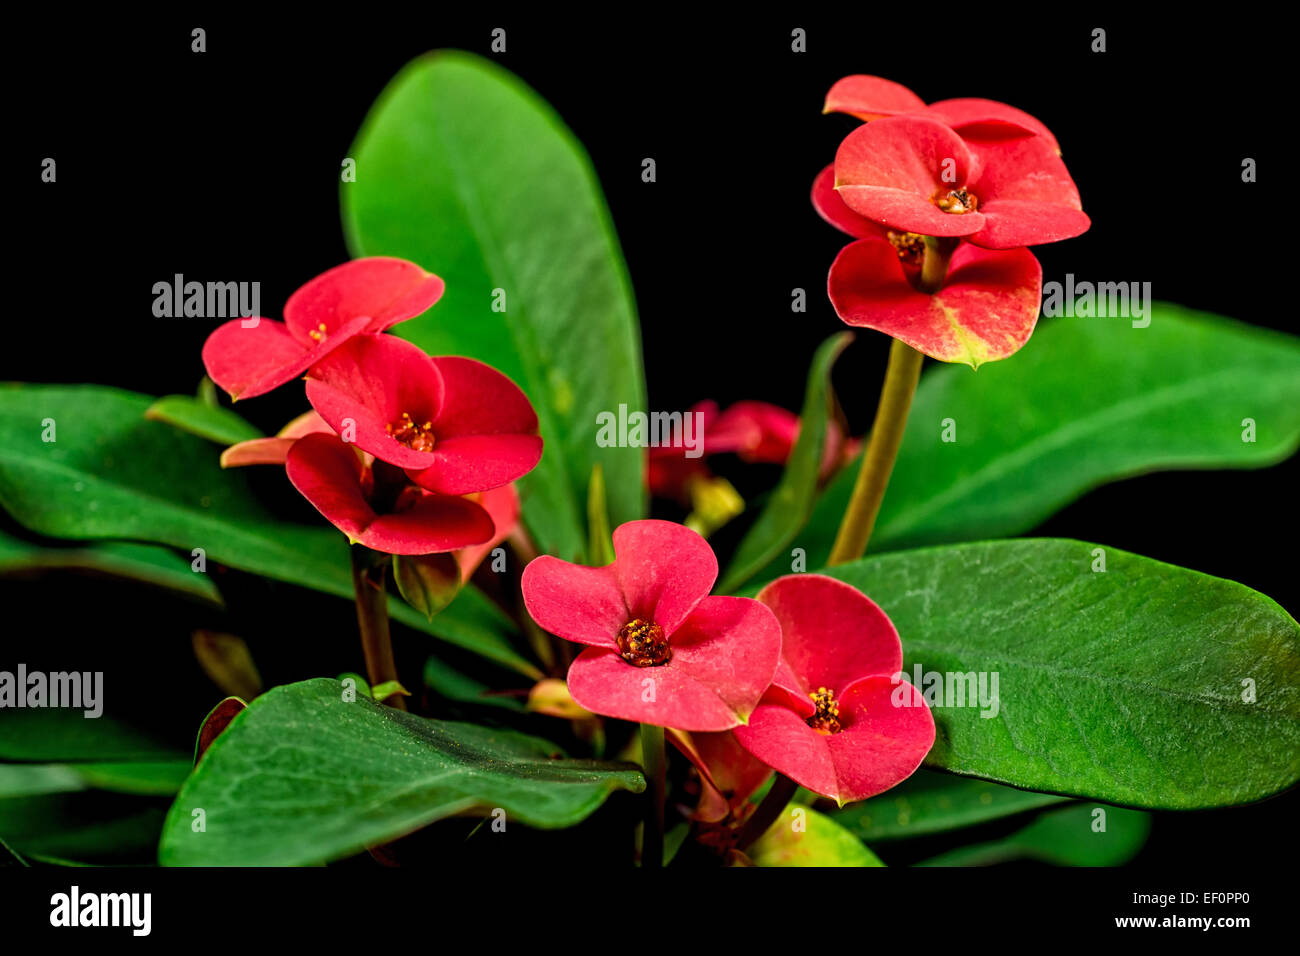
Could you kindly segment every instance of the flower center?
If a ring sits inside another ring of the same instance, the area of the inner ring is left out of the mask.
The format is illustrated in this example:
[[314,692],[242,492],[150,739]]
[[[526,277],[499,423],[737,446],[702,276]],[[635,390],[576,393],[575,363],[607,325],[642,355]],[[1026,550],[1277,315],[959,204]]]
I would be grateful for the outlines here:
[[662,628],[658,625],[638,618],[627,623],[620,628],[617,637],[617,645],[624,660],[637,667],[647,667],[665,664],[671,659],[671,650]]
[[839,706],[832,690],[820,686],[819,689],[810,696],[816,708],[816,713],[807,719],[806,723],[819,733],[826,735],[839,733],[842,728],[839,718]]
[[964,214],[975,211],[978,205],[978,198],[966,189],[961,189],[942,191],[933,198],[933,202],[944,212],[952,214]]
[[900,260],[909,265],[920,266],[923,260],[925,252],[924,237],[916,233],[888,231],[887,236],[888,240],[894,248]]
[[434,449],[435,440],[430,421],[426,421],[422,425],[415,423],[408,412],[403,412],[399,421],[386,426],[388,434],[402,444],[417,452],[430,452]]
[[309,332],[308,334],[311,339],[318,343],[322,342],[327,336],[327,328],[325,323],[320,323],[317,329]]

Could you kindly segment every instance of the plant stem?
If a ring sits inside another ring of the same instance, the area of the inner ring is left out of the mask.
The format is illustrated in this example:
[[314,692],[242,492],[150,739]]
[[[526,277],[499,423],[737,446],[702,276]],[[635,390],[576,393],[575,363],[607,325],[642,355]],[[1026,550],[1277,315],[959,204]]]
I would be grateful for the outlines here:
[[641,868],[661,868],[663,863],[665,814],[665,736],[663,727],[646,724],[641,724],[641,738],[643,767],[647,782],[647,806],[642,841]]
[[[849,504],[842,519],[828,562],[833,566],[855,560],[865,553],[892,472],[921,370],[923,355],[896,338],[892,343],[886,374],[874,422]],[[951,257],[959,240],[925,237],[926,249],[918,282],[919,290],[931,294],[943,286]]]
[[855,560],[865,552],[891,475],[918,380],[923,359],[922,354],[896,338],[892,343],[887,370],[874,423],[849,503],[842,520],[828,562],[831,566]]
[[737,848],[743,850],[764,834],[783,812],[797,790],[797,783],[782,774],[777,773],[772,786],[759,805],[742,826],[738,836]]
[[[352,563],[352,576],[356,602],[357,615],[368,679],[372,687],[386,682],[398,680],[391,640],[385,582],[389,559],[385,554],[380,561],[376,553],[360,545],[350,547]],[[383,702],[400,710],[407,710],[402,694],[393,694]]]

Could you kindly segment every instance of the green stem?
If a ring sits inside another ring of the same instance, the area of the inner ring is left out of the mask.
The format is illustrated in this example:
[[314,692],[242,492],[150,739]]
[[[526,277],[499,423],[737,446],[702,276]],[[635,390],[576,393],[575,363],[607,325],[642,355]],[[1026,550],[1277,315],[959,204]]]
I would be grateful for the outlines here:
[[647,800],[645,822],[642,839],[642,868],[659,868],[663,866],[666,774],[664,727],[641,724],[641,738],[643,767],[647,783]]
[[[372,687],[386,682],[398,680],[391,640],[385,579],[390,558],[354,544],[350,549],[352,562],[352,577],[356,602],[357,615],[368,679]],[[402,694],[393,694],[383,702],[400,710],[407,710]]]
[[743,850],[763,835],[781,815],[796,792],[798,786],[793,780],[777,772],[772,786],[759,805],[742,826],[738,836],[737,848]]
[[[865,552],[884,497],[902,439],[924,358],[922,354],[896,338],[892,343],[888,364],[875,419],[850,500],[843,517],[828,562],[831,566],[855,560]],[[942,286],[957,240],[925,237],[926,250],[918,282],[919,290],[932,294]]]

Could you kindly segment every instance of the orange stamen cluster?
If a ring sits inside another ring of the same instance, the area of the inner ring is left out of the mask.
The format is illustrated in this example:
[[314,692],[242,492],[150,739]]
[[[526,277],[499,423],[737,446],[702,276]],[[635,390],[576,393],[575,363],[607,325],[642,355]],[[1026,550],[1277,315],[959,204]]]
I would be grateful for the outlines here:
[[327,336],[327,328],[325,323],[320,323],[317,329],[313,330],[308,333],[309,337],[318,343],[323,341]]
[[431,452],[435,444],[435,440],[432,430],[431,422],[426,421],[422,425],[415,422],[407,412],[403,412],[400,419],[397,423],[391,423],[386,426],[387,432],[397,441],[415,451],[422,452]]
[[624,660],[638,667],[658,666],[667,663],[671,658],[671,650],[662,628],[658,625],[638,618],[627,623],[621,627],[616,638],[619,651]]
[[887,236],[888,240],[894,248],[900,260],[909,265],[921,266],[925,252],[924,237],[916,233],[888,231]]
[[807,719],[806,723],[815,730],[826,735],[839,733],[842,729],[839,719],[839,706],[832,690],[820,686],[817,691],[809,694],[816,708],[816,713]]

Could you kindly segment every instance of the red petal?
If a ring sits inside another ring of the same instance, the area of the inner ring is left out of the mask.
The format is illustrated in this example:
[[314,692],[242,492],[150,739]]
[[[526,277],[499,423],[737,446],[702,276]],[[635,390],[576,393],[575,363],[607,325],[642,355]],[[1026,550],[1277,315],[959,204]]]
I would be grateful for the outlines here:
[[913,116],[896,116],[868,123],[851,132],[840,145],[835,160],[835,186],[841,198],[854,211],[891,229],[934,236],[963,236],[977,231],[983,224],[982,213],[946,214],[931,201],[938,194],[965,186],[972,169],[972,156],[957,133],[935,120]]
[[240,442],[226,448],[220,456],[220,467],[227,468],[264,464],[284,464],[289,450],[296,439],[269,437]]
[[979,210],[984,218],[983,228],[970,237],[971,241],[986,248],[1000,249],[1054,242],[1076,236],[1090,228],[1090,218],[1083,213],[1078,191],[1063,162],[1042,137],[1035,137],[982,145],[977,148],[980,171],[970,187],[979,200]]
[[733,404],[719,416],[713,430],[708,434],[708,443],[711,447],[717,436],[729,443],[745,462],[785,464],[798,434],[799,418],[796,414],[773,404],[754,400],[743,400]]
[[917,291],[908,283],[893,248],[886,241],[860,240],[843,249],[832,265],[828,281],[828,293],[837,313],[848,325],[871,328],[893,336],[931,357],[950,362],[964,362],[974,366],[1011,355],[1023,345],[1035,326],[1041,298],[1041,266],[1027,249],[990,252],[965,243],[954,252],[945,286],[933,297]]
[[[753,755],[806,788],[844,803],[881,793],[907,778],[920,764],[934,741],[934,721],[918,690],[904,681],[895,686],[891,677],[874,677],[854,683],[839,702],[844,729],[838,734],[824,735],[808,726],[802,717],[781,705],[761,703],[747,726],[735,728],[735,737]],[[902,705],[895,705],[893,695],[897,694]]]
[[460,357],[440,357],[433,359],[444,385],[442,403],[433,421],[435,448],[422,470],[412,472],[410,477],[423,487],[445,494],[465,494],[502,486],[522,476],[535,467],[542,454],[543,442],[537,435],[537,417],[527,397],[508,377],[482,362]]
[[[824,575],[799,573],[777,579],[763,589],[757,598],[771,609],[783,628],[782,661],[789,668],[778,670],[774,683],[803,697],[823,686],[840,695],[855,681],[868,676],[897,674],[902,668],[902,652],[898,634],[884,611],[855,587]],[[792,676],[797,683],[787,683]]]
[[421,554],[457,550],[486,540],[493,534],[492,521],[483,509],[467,499],[425,496],[410,508],[395,514],[377,515],[365,497],[361,482],[361,464],[354,449],[333,436],[314,433],[298,440],[288,452],[286,468],[289,479],[323,516],[354,541],[378,551],[396,554]]
[[442,494],[467,494],[496,488],[509,483],[529,472],[542,457],[543,440],[535,435],[478,435],[437,440],[431,456],[434,463],[429,468],[408,470],[409,477],[423,488]]
[[513,485],[507,485],[479,494],[475,500],[488,514],[495,528],[492,538],[486,542],[457,552],[456,558],[461,574],[462,581],[468,581],[484,558],[513,532],[518,524],[520,513],[519,497]]
[[539,627],[566,640],[608,649],[617,648],[616,637],[620,629],[631,620],[614,565],[596,568],[577,565],[552,556],[541,556],[530,562],[522,573],[521,588],[526,609]]
[[780,627],[767,609],[753,599],[729,597],[707,597],[672,636],[673,658],[662,666],[640,668],[626,662],[616,651],[589,647],[575,660],[568,673],[568,686],[575,701],[588,710],[617,718],[692,731],[722,731],[738,725],[753,711],[770,680],[780,650]]
[[436,364],[420,348],[393,335],[358,335],[313,368],[306,389],[308,400],[325,421],[344,439],[352,438],[358,447],[386,462],[404,468],[426,468],[434,462],[433,453],[414,450],[394,439],[387,426],[400,423],[403,412],[419,425],[435,420],[443,402],[443,383]]
[[307,344],[309,334],[323,323],[329,336],[358,316],[368,318],[365,331],[380,332],[396,323],[421,314],[438,301],[444,290],[443,280],[409,261],[387,257],[373,257],[354,260],[330,269],[302,286],[289,298],[284,311],[285,319],[293,334]]
[[968,141],[998,141],[1036,135],[1043,137],[1054,152],[1060,154],[1060,147],[1055,137],[1045,125],[1031,114],[1001,102],[978,98],[957,98],[934,102],[926,108],[926,114],[946,124]]
[[874,677],[852,685],[841,700],[841,715],[848,714],[842,732],[828,737],[828,744],[838,781],[838,792],[831,794],[841,804],[870,797],[889,789],[906,779],[919,767],[935,741],[935,722],[919,690],[905,681],[894,682],[890,677]]
[[835,168],[833,163],[824,168],[816,177],[812,186],[811,201],[818,214],[828,223],[844,232],[857,238],[885,238],[887,232],[883,227],[850,209],[835,189]]
[[696,532],[682,525],[662,520],[639,520],[623,524],[612,533],[616,559],[614,566],[630,617],[647,620],[659,625],[670,638],[695,607],[709,594],[719,572],[715,554],[704,538]]
[[869,75],[852,75],[843,78],[835,83],[826,96],[823,112],[843,112],[868,120],[904,113],[919,112],[925,108],[925,102],[905,86],[883,78]]

